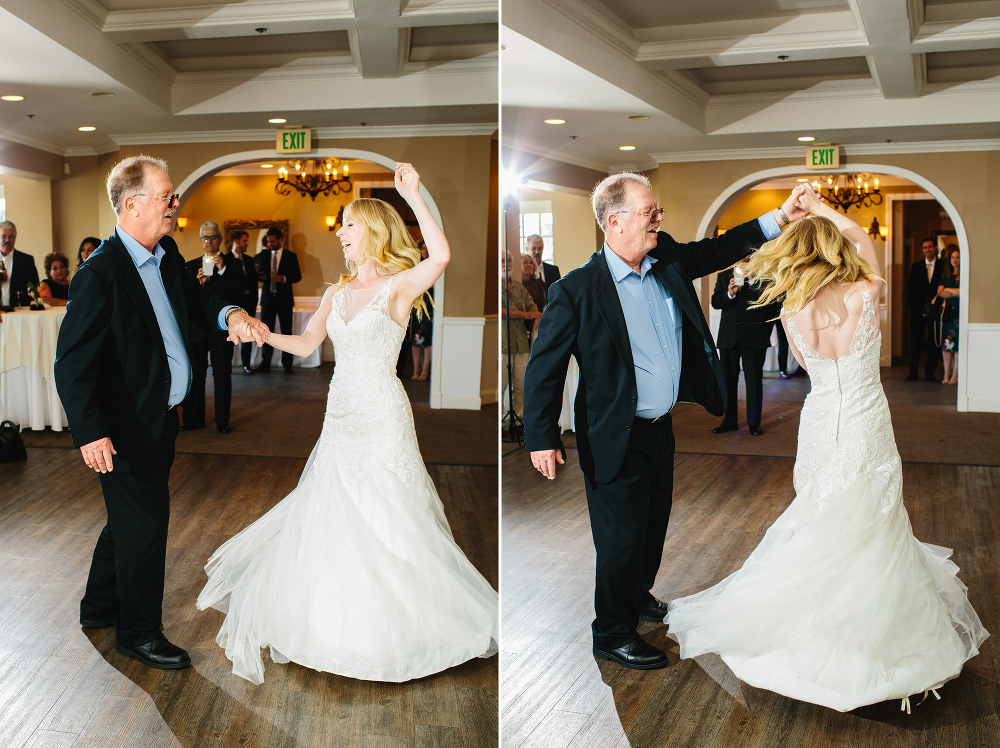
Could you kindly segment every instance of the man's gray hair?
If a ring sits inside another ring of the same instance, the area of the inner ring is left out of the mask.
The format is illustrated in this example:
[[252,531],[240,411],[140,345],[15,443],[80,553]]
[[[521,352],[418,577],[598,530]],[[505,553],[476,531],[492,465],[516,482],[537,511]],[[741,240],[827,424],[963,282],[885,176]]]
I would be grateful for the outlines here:
[[220,226],[216,222],[209,220],[202,224],[199,230],[199,234],[203,234],[203,232],[206,227],[214,227],[218,233],[219,236],[222,237],[222,232]]
[[645,175],[628,172],[622,172],[609,176],[600,182],[594,189],[591,196],[592,207],[597,221],[601,229],[606,231],[608,217],[627,208],[629,203],[629,184],[636,184],[652,189],[651,183]]
[[525,246],[528,247],[528,243],[534,240],[542,241],[544,245],[544,240],[540,235],[536,234],[531,234],[525,238]]
[[125,159],[114,166],[107,178],[107,190],[110,202],[117,215],[123,206],[124,199],[142,191],[146,183],[148,169],[153,168],[168,172],[166,161],[145,155],[137,155]]
[[16,231],[16,227],[14,223],[8,220],[4,220],[0,225],[0,229],[10,229]]

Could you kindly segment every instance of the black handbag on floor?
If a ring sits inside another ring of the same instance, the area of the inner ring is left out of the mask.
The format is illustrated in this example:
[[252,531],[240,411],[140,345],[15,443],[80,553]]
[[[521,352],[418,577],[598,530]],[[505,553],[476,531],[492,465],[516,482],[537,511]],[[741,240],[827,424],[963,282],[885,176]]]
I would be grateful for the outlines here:
[[19,434],[19,426],[8,420],[0,422],[0,462],[18,462],[16,461],[27,459],[27,453],[24,443]]

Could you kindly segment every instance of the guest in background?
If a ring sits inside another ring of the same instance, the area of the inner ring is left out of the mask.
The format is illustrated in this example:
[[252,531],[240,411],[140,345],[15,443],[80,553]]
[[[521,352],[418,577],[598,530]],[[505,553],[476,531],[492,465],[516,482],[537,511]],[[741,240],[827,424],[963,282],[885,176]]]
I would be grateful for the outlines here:
[[86,237],[81,243],[78,252],[78,269],[89,257],[101,244],[101,240],[96,237]]
[[925,258],[912,265],[908,285],[908,302],[910,317],[910,369],[905,381],[914,381],[918,379],[918,371],[921,348],[926,347],[925,380],[933,382],[940,352],[934,340],[933,319],[927,319],[922,315],[926,303],[932,299],[936,290],[940,285],[945,263],[937,261],[935,241],[929,237],[922,240],[922,251]]
[[[432,348],[433,314],[433,304],[434,290],[432,286],[426,293],[431,298],[427,305],[427,314],[423,318],[418,317],[417,309],[411,310],[409,325],[409,339],[413,362],[413,372],[410,380],[426,381],[429,377],[429,372],[431,364]],[[422,261],[430,256],[425,244],[422,240],[418,245],[421,252]]]
[[69,280],[69,260],[61,253],[55,252],[47,255],[44,260],[44,269],[47,277],[38,286],[38,295],[45,299],[45,303],[50,306],[63,306],[68,302]]
[[[205,331],[191,324],[190,329],[190,360],[192,368],[192,380],[190,390],[182,403],[184,423],[180,430],[189,431],[205,427],[205,388],[209,358],[212,366],[214,389],[215,419],[219,434],[231,434],[230,418],[232,389],[231,379],[234,344],[228,340],[226,331],[212,329]],[[200,227],[200,236],[204,255],[185,263],[186,270],[214,295],[231,304],[240,305],[246,286],[240,261],[232,255],[221,255],[220,250],[223,238],[218,223],[209,220]]]
[[26,295],[29,283],[37,288],[39,279],[34,259],[31,255],[15,249],[17,233],[16,227],[11,221],[5,221],[0,224],[0,306],[15,306],[18,301],[18,294]]
[[[261,308],[261,321],[274,333],[276,319],[280,324],[282,334],[293,335],[292,327],[294,299],[292,285],[302,280],[296,253],[283,247],[283,231],[273,226],[266,234],[267,249],[260,252],[256,257],[258,278],[262,285],[260,304]],[[262,347],[262,361],[257,370],[264,372],[270,371],[273,348],[265,343]],[[293,354],[282,351],[281,360],[285,373],[292,373]]]
[[[258,301],[258,277],[254,258],[246,254],[249,243],[249,237],[247,232],[243,230],[235,230],[231,236],[231,254],[238,262],[235,267],[244,275],[245,283],[245,290],[238,303],[250,317],[255,317]],[[252,375],[255,371],[250,367],[253,343],[242,343],[241,348],[241,361],[244,372]]]
[[948,244],[942,258],[943,269],[942,280],[936,295],[944,300],[941,322],[941,348],[944,365],[944,373],[942,384],[955,385],[957,381],[959,338],[960,250],[956,244]]
[[[541,314],[531,296],[521,282],[512,277],[512,257],[510,251],[505,251],[504,260],[501,270],[501,357],[502,391],[506,391],[508,384],[508,351],[512,359],[510,408],[519,420],[523,420],[523,387],[524,373],[529,359],[530,345],[529,333],[517,320],[526,320],[536,327]],[[504,320],[509,317],[510,321],[510,336],[508,340],[508,326]],[[514,425],[510,425],[511,431],[515,431]]]
[[526,238],[527,251],[534,258],[537,269],[536,274],[544,283],[546,291],[551,284],[560,279],[561,275],[558,267],[553,264],[543,262],[542,257],[544,250],[544,241],[540,235],[533,234]]
[[745,385],[747,421],[750,434],[757,437],[762,434],[761,423],[763,388],[763,368],[774,319],[780,312],[780,302],[763,307],[750,308],[760,297],[761,287],[744,283],[742,269],[738,266],[719,272],[711,303],[713,307],[722,311],[717,340],[717,346],[727,388],[727,404],[724,419],[720,425],[712,429],[713,434],[738,430],[737,390],[741,361]]
[[[521,255],[521,283],[530,295],[539,311],[543,311],[547,301],[547,290],[545,284],[536,274],[538,268],[532,255],[525,253]],[[530,336],[535,326],[534,320],[525,319],[524,324]]]

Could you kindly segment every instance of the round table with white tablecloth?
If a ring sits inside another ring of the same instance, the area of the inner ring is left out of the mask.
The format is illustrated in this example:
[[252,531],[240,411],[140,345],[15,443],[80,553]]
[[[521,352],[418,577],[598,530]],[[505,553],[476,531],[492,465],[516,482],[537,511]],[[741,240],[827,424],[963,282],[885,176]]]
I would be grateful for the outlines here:
[[0,420],[11,420],[23,429],[41,430],[48,427],[61,432],[68,422],[55,386],[54,366],[59,328],[66,311],[66,307],[52,307],[42,311],[31,311],[26,308],[3,314],[0,320]]

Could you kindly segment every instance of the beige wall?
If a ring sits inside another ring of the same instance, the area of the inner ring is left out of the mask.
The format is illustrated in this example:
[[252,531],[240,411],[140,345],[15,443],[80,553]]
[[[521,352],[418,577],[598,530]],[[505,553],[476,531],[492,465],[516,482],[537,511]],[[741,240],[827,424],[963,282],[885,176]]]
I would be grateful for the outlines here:
[[554,262],[560,269],[563,275],[585,263],[594,252],[599,232],[589,200],[586,196],[561,192],[522,188],[518,191],[520,201],[530,201],[543,200],[551,202],[553,213],[553,227],[555,246]]
[[[995,237],[995,205],[1000,197],[1000,151],[977,152],[878,155],[842,158],[841,163],[849,168],[850,162],[900,167],[920,175],[938,187],[954,205],[957,215],[952,218],[964,223],[968,235],[969,323],[1000,323],[1000,305],[992,288],[991,271],[1000,261],[1000,246]],[[782,166],[801,168],[802,159],[764,159],[660,164],[659,198],[666,211],[663,227],[680,241],[694,240],[700,223],[713,202],[733,183],[753,173]]]
[[53,250],[51,181],[46,177],[33,178],[0,174],[0,180],[6,202],[6,217],[17,226],[17,237],[15,248],[33,256],[41,280],[44,276],[43,258]]

